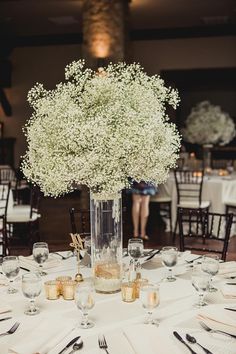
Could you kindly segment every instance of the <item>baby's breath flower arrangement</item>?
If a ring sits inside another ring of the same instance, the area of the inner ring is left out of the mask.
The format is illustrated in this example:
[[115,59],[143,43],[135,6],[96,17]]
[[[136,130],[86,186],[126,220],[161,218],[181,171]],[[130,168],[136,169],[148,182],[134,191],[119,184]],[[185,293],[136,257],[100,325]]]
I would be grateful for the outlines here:
[[233,139],[235,135],[235,125],[232,119],[228,113],[223,112],[219,106],[212,105],[209,101],[204,101],[199,103],[194,107],[192,109],[190,114],[187,118],[186,123],[186,127],[181,131],[185,140],[191,143],[196,143],[200,145],[209,144],[216,144],[225,145]]
[[175,108],[179,100],[177,92],[170,88],[165,87],[162,79],[158,76],[148,76],[139,65],[135,63],[130,65],[123,63],[108,65],[103,72],[98,73],[86,68],[83,60],[69,64],[65,70],[65,83],[59,83],[54,90],[46,90],[42,84],[37,84],[29,91],[28,100],[34,111],[25,128],[28,145],[22,168],[28,179],[39,185],[45,195],[58,196],[71,191],[77,183],[86,185],[99,197],[106,199],[109,195],[114,194],[129,186],[130,178],[158,184],[166,180],[170,168],[175,166],[180,145],[180,137],[174,125],[169,122],[166,112],[166,103]]

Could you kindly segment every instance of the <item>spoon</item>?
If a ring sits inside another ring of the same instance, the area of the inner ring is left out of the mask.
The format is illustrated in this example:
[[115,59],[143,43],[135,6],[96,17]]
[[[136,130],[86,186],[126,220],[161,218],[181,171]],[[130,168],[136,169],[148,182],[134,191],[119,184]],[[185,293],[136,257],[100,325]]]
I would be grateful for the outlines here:
[[81,337],[73,344],[72,351],[69,352],[69,354],[72,354],[83,347],[83,342],[81,338]]
[[209,354],[213,354],[212,352],[207,349],[197,342],[196,338],[188,334],[186,334],[186,337],[187,341],[193,344],[196,344],[202,348],[205,352],[205,353]]

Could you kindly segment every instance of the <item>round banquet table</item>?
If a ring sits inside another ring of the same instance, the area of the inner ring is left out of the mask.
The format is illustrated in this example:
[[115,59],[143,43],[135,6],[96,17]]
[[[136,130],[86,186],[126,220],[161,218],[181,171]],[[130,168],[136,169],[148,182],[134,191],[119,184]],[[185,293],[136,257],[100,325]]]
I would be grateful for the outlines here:
[[[14,334],[0,338],[0,354],[12,353],[25,354],[41,353],[58,354],[71,339],[79,335],[83,338],[84,346],[78,353],[85,354],[106,353],[98,347],[98,335],[101,333],[105,335],[108,345],[108,354],[188,354],[188,349],[173,336],[174,329],[184,338],[186,333],[190,333],[215,354],[225,353],[230,354],[236,354],[236,339],[221,335],[213,335],[206,332],[201,328],[196,317],[200,310],[194,308],[193,304],[197,298],[197,294],[191,283],[191,268],[186,266],[185,255],[193,256],[186,252],[180,256],[174,272],[178,280],[172,283],[167,283],[162,280],[166,272],[161,263],[161,256],[157,255],[150,261],[142,263],[142,276],[152,281],[160,281],[160,304],[154,313],[156,318],[160,320],[160,327],[142,324],[145,317],[145,312],[139,300],[132,303],[121,302],[121,293],[109,295],[95,294],[95,307],[89,312],[89,316],[95,323],[94,327],[88,330],[77,328],[77,323],[81,319],[81,315],[73,300],[67,301],[61,298],[57,300],[46,300],[43,290],[36,303],[40,308],[40,314],[33,316],[24,315],[24,310],[28,300],[23,297],[21,290],[21,281],[19,276],[15,284],[19,292],[12,295],[6,295],[6,286],[0,285],[0,312],[4,304],[11,305],[12,313],[0,314],[0,318],[12,316],[12,320],[0,321],[0,333],[8,330],[17,320],[21,324]],[[227,312],[225,315],[234,322],[236,332],[236,313],[224,310],[225,305],[236,307],[236,299],[225,299],[220,290],[215,293],[208,293],[206,299],[210,305],[205,307]],[[76,260],[74,256],[66,260],[60,260],[55,268],[51,268],[47,276],[43,277],[42,281],[51,280],[60,275],[76,275]],[[221,276],[217,276],[214,285],[220,288],[228,280]],[[84,267],[80,269],[84,277],[91,276],[91,269]],[[191,346],[197,354],[204,352],[195,345]],[[128,263],[130,258],[125,256],[124,261]],[[20,275],[26,273],[22,269]],[[49,257],[56,257],[54,254]]]
[[[236,201],[236,174],[231,174],[233,175],[223,177],[219,176],[204,176],[202,195],[202,201],[210,201],[210,211],[217,213],[225,213],[225,201]],[[172,201],[172,227],[174,228],[176,220],[177,210],[177,194],[175,182],[174,175],[171,173],[166,183],[159,186],[159,194],[161,197],[170,196]],[[233,224],[231,235],[235,234],[235,224]]]

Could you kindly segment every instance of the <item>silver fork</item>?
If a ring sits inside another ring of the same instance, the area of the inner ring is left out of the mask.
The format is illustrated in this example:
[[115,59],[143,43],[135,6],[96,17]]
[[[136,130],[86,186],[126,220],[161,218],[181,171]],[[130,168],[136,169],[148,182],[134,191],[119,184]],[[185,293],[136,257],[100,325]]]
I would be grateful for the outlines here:
[[101,349],[105,350],[107,354],[109,354],[108,350],[106,349],[108,348],[106,340],[104,335],[100,336],[99,335],[98,342],[100,349]]
[[16,331],[20,324],[19,322],[16,322],[8,331],[0,334],[0,336],[10,335],[14,333]]
[[208,332],[214,333],[218,333],[226,335],[236,339],[236,335],[231,334],[220,330],[214,330],[212,329],[203,322],[201,321],[199,322],[200,324],[203,328],[205,330]]

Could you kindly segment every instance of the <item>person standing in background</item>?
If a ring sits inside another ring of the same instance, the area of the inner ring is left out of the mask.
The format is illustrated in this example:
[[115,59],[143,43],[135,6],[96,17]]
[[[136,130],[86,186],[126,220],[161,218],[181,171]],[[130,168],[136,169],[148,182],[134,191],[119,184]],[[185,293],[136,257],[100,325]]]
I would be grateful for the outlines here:
[[146,233],[146,229],[149,213],[149,206],[150,196],[155,195],[158,189],[153,185],[149,183],[142,181],[138,182],[134,181],[131,186],[132,200],[132,210],[133,232],[133,237],[140,237],[144,240],[150,240]]

